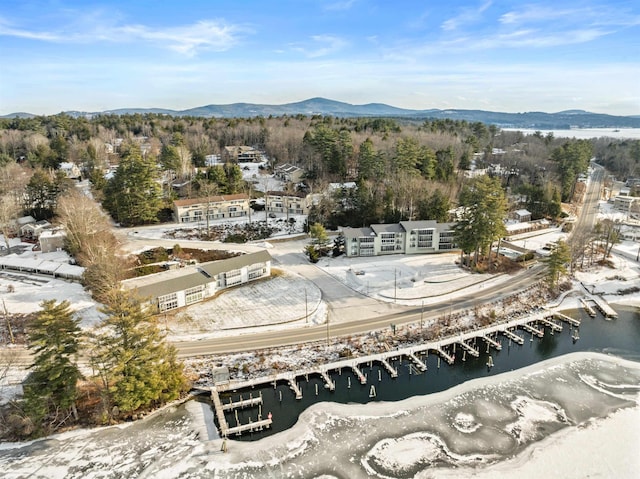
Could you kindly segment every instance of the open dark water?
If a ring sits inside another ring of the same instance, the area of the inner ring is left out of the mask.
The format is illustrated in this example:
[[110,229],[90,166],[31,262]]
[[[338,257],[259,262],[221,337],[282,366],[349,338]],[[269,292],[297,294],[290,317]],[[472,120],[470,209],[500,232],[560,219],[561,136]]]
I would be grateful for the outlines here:
[[[300,414],[311,405],[321,401],[330,401],[338,403],[359,403],[364,405],[372,401],[398,401],[412,396],[429,394],[445,390],[467,381],[518,369],[552,357],[580,351],[604,352],[635,361],[640,361],[640,313],[637,308],[617,307],[618,319],[608,320],[599,314],[593,319],[583,310],[564,311],[570,316],[581,319],[578,341],[572,341],[573,327],[562,322],[563,330],[552,334],[550,328],[545,328],[545,337],[531,340],[531,334],[521,330],[516,331],[526,340],[523,345],[515,344],[500,334],[497,338],[503,345],[501,352],[493,349],[488,353],[486,343],[478,339],[476,347],[481,351],[479,359],[466,354],[466,361],[461,360],[462,352],[458,349],[455,364],[449,365],[442,360],[438,368],[438,356],[434,353],[419,356],[427,364],[428,370],[421,374],[406,360],[395,359],[389,362],[398,370],[398,378],[392,379],[380,363],[362,364],[361,369],[367,377],[367,384],[362,386],[350,369],[330,372],[337,388],[333,392],[325,389],[321,376],[298,377],[298,382],[304,397],[297,401],[287,382],[279,382],[275,389],[272,384],[220,395],[223,402],[235,401],[262,394],[263,402],[262,408],[254,407],[237,410],[238,420],[243,424],[257,420],[260,412],[265,419],[270,411],[273,416],[272,428],[256,432],[245,432],[240,436],[232,436],[238,440],[255,440],[288,429],[296,423]],[[230,427],[236,426],[235,412],[228,412],[226,417]],[[490,370],[486,365],[489,353],[493,359],[494,365]],[[375,386],[375,397],[371,397],[371,386]]]

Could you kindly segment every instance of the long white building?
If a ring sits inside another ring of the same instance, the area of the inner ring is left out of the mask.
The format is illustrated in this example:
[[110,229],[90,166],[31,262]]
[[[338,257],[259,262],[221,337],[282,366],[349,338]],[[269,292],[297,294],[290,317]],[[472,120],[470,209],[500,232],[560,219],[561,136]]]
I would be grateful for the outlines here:
[[345,252],[347,256],[376,256],[390,254],[417,254],[434,253],[456,249],[453,228],[456,223],[437,223],[434,219],[425,221],[402,221],[396,224],[373,224],[369,227],[359,228],[343,228],[342,232],[345,239]]
[[122,281],[121,286],[127,290],[134,290],[140,298],[145,299],[157,312],[163,312],[186,306],[203,300],[214,295],[218,292],[227,288],[271,276],[271,257],[268,251],[264,250],[258,252],[246,254],[223,260],[208,262]]

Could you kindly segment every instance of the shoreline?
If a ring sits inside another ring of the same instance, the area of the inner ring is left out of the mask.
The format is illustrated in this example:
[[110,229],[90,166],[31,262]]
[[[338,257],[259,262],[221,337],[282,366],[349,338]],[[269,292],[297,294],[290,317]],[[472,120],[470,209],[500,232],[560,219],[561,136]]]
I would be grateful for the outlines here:
[[[367,403],[365,414],[354,413],[354,409],[363,405],[320,402],[312,405],[302,413],[294,426],[284,431],[251,442],[228,440],[228,453],[217,459],[217,464],[227,469],[234,469],[252,463],[252,454],[257,449],[282,449],[277,461],[282,464],[293,459],[313,443],[319,426],[316,418],[338,422],[347,420],[368,421],[379,421],[384,418],[402,417],[452,401],[461,396],[477,390],[500,387],[559,368],[587,361],[603,362],[640,371],[640,363],[609,354],[594,352],[576,352],[548,359],[526,367],[492,376],[469,380],[441,392],[411,397],[398,401]],[[451,468],[438,468],[436,476],[425,471],[415,477],[493,477],[493,471],[512,475],[514,469],[528,464],[534,456],[544,463],[548,445],[560,442],[567,445],[571,449],[575,435],[586,430],[605,427],[608,420],[622,415],[625,419],[616,421],[614,427],[624,426],[629,415],[635,419],[634,424],[640,425],[640,393],[634,406],[622,406],[603,416],[593,416],[585,423],[569,424],[537,441],[527,444],[512,457],[500,458],[479,468],[459,466]],[[208,441],[208,450],[219,450],[222,439]],[[636,446],[640,444],[640,431],[638,429]],[[578,477],[585,477],[581,469]],[[558,460],[563,457],[559,453]],[[527,466],[534,470],[535,466]]]

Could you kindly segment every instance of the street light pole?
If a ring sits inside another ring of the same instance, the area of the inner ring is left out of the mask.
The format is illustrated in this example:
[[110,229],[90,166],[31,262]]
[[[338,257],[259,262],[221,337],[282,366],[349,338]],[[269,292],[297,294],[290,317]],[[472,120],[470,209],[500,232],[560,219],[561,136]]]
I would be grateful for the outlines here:
[[308,309],[307,294],[307,290],[305,286],[304,290],[305,296],[305,320],[307,324],[308,322]]
[[420,327],[420,332],[422,336],[423,325],[423,321],[424,305],[424,300],[422,300],[421,307]]

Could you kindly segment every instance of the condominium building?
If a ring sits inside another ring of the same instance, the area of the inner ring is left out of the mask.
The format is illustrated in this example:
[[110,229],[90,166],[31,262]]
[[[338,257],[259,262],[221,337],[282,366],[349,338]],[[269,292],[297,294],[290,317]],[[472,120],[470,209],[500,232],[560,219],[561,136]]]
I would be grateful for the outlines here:
[[425,221],[402,221],[396,224],[374,224],[364,228],[343,228],[342,232],[345,239],[345,252],[347,256],[375,256],[391,254],[419,254],[449,251],[456,248],[454,240],[453,223],[438,223],[432,219]]
[[249,196],[245,194],[229,195],[213,196],[206,198],[183,199],[174,201],[174,218],[177,223],[189,223],[206,221],[208,215],[209,220],[228,218],[234,218],[248,216],[249,210]]

